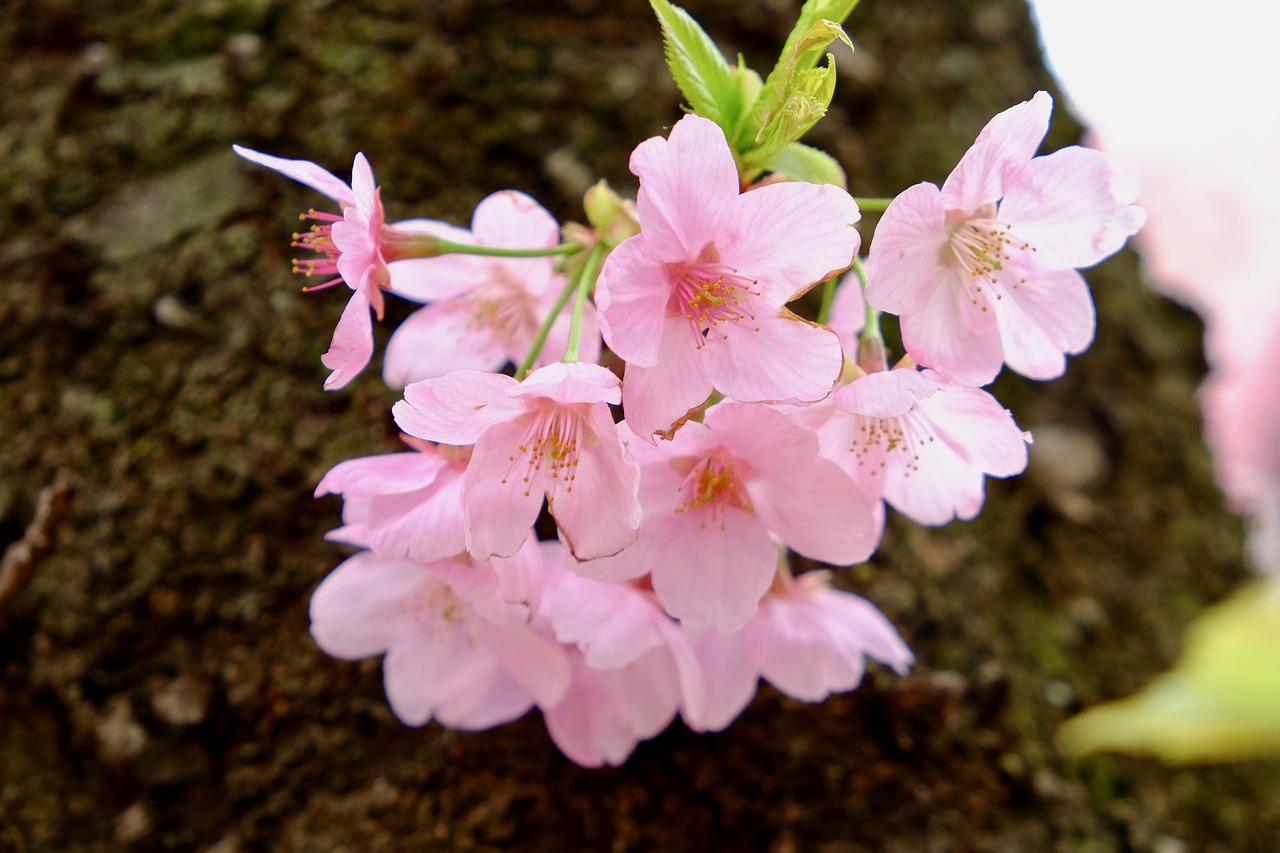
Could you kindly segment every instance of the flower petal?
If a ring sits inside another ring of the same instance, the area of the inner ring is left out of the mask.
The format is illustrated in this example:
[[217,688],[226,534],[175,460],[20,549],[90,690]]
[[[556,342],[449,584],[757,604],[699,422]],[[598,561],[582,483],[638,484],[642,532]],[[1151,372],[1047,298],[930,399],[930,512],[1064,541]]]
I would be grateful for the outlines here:
[[338,322],[329,349],[321,356],[322,364],[333,372],[325,380],[324,386],[325,390],[339,390],[353,380],[371,360],[374,348],[374,340],[369,301],[365,289],[355,289],[352,294]]
[[1003,354],[996,313],[980,305],[975,305],[966,294],[955,272],[944,272],[935,274],[931,292],[923,296],[909,313],[904,312],[901,317],[901,332],[904,345],[917,362],[934,368],[963,384],[977,386],[989,384],[1001,370]]
[[949,176],[942,189],[942,200],[946,210],[959,210],[972,214],[984,205],[998,201],[1006,192],[1004,177],[1007,170],[1031,160],[1047,132],[1053,102],[1048,93],[1040,91],[1029,100],[1009,108],[991,119]]
[[662,326],[659,353],[654,365],[647,368],[628,361],[624,377],[622,395],[627,422],[636,435],[652,442],[655,434],[669,431],[691,411],[706,401],[713,389],[711,381],[705,372],[703,359],[686,323],[674,317]]
[[1071,269],[1049,272],[1037,269],[1027,269],[1024,282],[1017,287],[1005,289],[1004,298],[995,303],[1005,360],[1012,369],[1029,378],[1045,380],[1060,377],[1066,370],[1065,354],[1075,354],[1086,350],[1093,340],[1096,322],[1094,304],[1088,286],[1079,273]]
[[406,561],[383,559],[365,551],[346,560],[324,579],[313,594],[310,605],[311,632],[318,646],[331,656],[347,660],[355,660],[381,654],[394,645],[412,626],[414,620],[402,603],[424,586],[434,582],[424,567]]
[[491,329],[475,322],[471,302],[461,299],[433,303],[413,313],[400,324],[387,343],[383,361],[383,379],[389,387],[399,389],[424,379],[436,378],[458,370],[496,371],[509,360],[502,344],[494,339]]
[[519,384],[510,376],[475,371],[458,371],[447,375],[414,383],[406,387],[404,399],[393,406],[394,419],[404,432],[422,439],[461,446],[474,444],[488,428],[515,418],[525,407],[510,400],[509,392]]
[[577,461],[569,484],[562,483],[548,496],[548,509],[555,518],[563,538],[576,559],[587,560],[613,555],[635,542],[641,519],[641,509],[638,497],[639,467],[624,450],[606,406],[595,406],[589,414],[589,422],[580,442]]
[[865,298],[875,309],[901,315],[914,310],[931,293],[939,263],[939,255],[947,241],[945,214],[939,189],[931,183],[920,183],[905,190],[892,201],[876,227],[867,263],[868,281]]
[[737,196],[722,218],[715,245],[723,261],[755,280],[766,302],[776,306],[796,299],[817,283],[848,268],[860,247],[860,235],[856,227],[860,214],[856,203],[848,193],[832,185],[797,182],[781,182],[760,187]]
[[626,239],[607,256],[596,285],[595,300],[600,316],[601,333],[611,349],[631,365],[650,367],[658,363],[660,343],[666,323],[667,304],[673,290],[665,265],[653,258],[645,234]]
[[287,159],[265,154],[239,145],[233,145],[233,151],[243,158],[276,171],[317,191],[344,206],[356,204],[355,194],[348,184],[313,162],[303,160]]
[[[767,402],[793,400],[807,402],[820,400],[829,393],[843,370],[843,351],[838,338],[829,328],[801,319],[784,308],[775,313],[764,309],[753,321],[746,320],[710,329],[702,355],[707,364],[707,372],[716,389],[731,399],[746,402]],[[763,308],[762,300],[756,300],[756,307]]]
[[545,472],[535,470],[518,454],[517,446],[524,436],[525,425],[518,420],[496,425],[487,430],[476,443],[465,477],[463,497],[467,520],[467,549],[476,560],[484,560],[494,556],[506,557],[515,553],[530,535],[543,503],[545,492]]

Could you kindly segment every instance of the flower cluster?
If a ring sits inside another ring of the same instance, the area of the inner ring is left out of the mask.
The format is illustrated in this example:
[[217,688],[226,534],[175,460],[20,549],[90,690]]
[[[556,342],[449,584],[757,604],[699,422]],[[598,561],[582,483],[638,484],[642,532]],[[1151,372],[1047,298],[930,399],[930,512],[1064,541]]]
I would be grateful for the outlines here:
[[[635,149],[630,164],[639,185],[634,205],[597,186],[587,201],[589,226],[559,228],[548,212],[522,192],[499,192],[479,204],[469,230],[427,219],[387,224],[368,164],[358,155],[351,187],[312,164],[236,149],[244,156],[315,188],[341,205],[341,214],[307,213],[317,225],[294,241],[320,258],[295,262],[299,271],[346,283],[353,292],[325,359],[331,389],[345,385],[373,355],[370,312],[382,316],[384,291],[424,305],[394,332],[384,357],[384,379],[404,395],[392,411],[409,450],[339,463],[316,490],[343,496],[343,524],[329,536],[360,549],[319,585],[311,605],[312,633],[325,652],[348,660],[383,654],[387,699],[403,722],[482,730],[539,708],[561,751],[582,765],[616,764],[678,716],[694,731],[721,730],[747,706],[761,677],[797,700],[814,701],[859,685],[868,657],[905,674],[913,656],[888,620],[869,601],[831,587],[827,570],[791,574],[791,555],[838,567],[867,561],[881,542],[886,504],[922,525],[975,517],[983,504],[985,478],[1017,475],[1027,466],[1027,436],[984,386],[1006,365],[1032,378],[1052,378],[1092,340],[1094,317],[1090,293],[1077,270],[1117,250],[1142,222],[1132,181],[1107,157],[1078,147],[1034,157],[1049,122],[1050,96],[1042,93],[994,118],[942,187],[918,184],[888,203],[862,265],[859,204],[837,183],[796,180],[779,168],[758,182],[743,167],[769,152],[738,148],[719,122],[693,113]],[[878,320],[882,311],[899,315],[906,356],[891,368]],[[821,283],[825,302],[817,323],[788,307]]]

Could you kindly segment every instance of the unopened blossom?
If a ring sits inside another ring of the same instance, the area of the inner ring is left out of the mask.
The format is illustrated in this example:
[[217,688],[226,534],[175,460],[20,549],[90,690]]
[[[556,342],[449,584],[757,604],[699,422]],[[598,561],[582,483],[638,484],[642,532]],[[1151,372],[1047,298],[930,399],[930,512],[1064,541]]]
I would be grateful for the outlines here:
[[[409,316],[389,339],[384,359],[384,380],[398,389],[418,380],[437,377],[456,370],[499,371],[508,362],[519,364],[525,359],[567,280],[555,270],[554,257],[509,258],[449,253],[435,258],[405,260],[391,267],[391,288],[396,294],[428,305]],[[414,229],[451,241],[500,248],[525,249],[549,248],[559,243],[559,227],[553,217],[531,197],[517,191],[503,191],[486,197],[475,210],[470,231],[428,220],[412,220]],[[543,366],[564,356],[571,316],[563,311],[553,326],[536,365]],[[585,307],[578,355],[584,362],[596,361],[601,347],[595,309],[589,302]]]
[[560,568],[569,557],[558,543],[542,543],[549,579],[537,616],[565,647],[571,666],[570,686],[560,701],[542,709],[550,733],[562,752],[583,766],[621,765],[639,742],[662,732],[678,712],[697,719],[704,715],[705,678],[689,637],[666,614],[652,592],[630,583],[604,583],[584,578]]
[[783,306],[824,279],[848,267],[859,246],[857,205],[847,193],[833,186],[784,181],[741,194],[736,166],[722,129],[705,118],[687,114],[674,126],[668,138],[654,137],[636,147],[629,165],[640,181],[637,206],[641,232],[621,243],[608,257],[597,282],[596,298],[606,343],[627,362],[623,394],[628,423],[640,438],[670,433],[715,390],[738,401],[816,401],[827,394],[842,370],[839,340],[828,330],[797,318]]
[[875,606],[860,596],[830,588],[830,572],[813,570],[793,579],[784,564],[769,592],[762,599],[758,613],[738,631],[728,634],[705,633],[695,644],[708,679],[706,714],[699,724],[690,723],[700,730],[720,730],[729,724],[749,703],[760,676],[787,695],[804,702],[820,702],[832,693],[854,690],[862,681],[868,656],[905,675],[914,657],[891,623]]
[[465,370],[412,384],[392,410],[398,425],[407,433],[426,440],[474,448],[465,473],[462,495],[467,550],[477,559],[514,554],[529,535],[545,498],[566,542],[582,560],[611,555],[635,541],[640,520],[637,466],[625,451],[607,406],[620,402],[619,380],[603,366],[580,363],[554,363],[531,373],[521,382],[504,375]]
[[329,350],[322,356],[322,363],[332,371],[324,386],[331,390],[345,386],[370,362],[374,347],[370,308],[382,319],[385,306],[382,291],[390,286],[390,275],[383,249],[384,218],[380,195],[367,160],[361,152],[354,159],[351,186],[312,162],[275,157],[237,145],[232,147],[241,157],[272,169],[319,192],[338,203],[343,213],[338,215],[311,210],[300,217],[315,223],[310,230],[295,235],[294,246],[317,253],[320,257],[294,261],[294,271],[323,281],[305,288],[309,291],[323,289],[345,282],[353,292],[336,326]]
[[1130,204],[1138,195],[1136,180],[1115,161],[1098,151],[1072,146],[1042,157],[1033,156],[1046,132],[1053,101],[1041,91],[1030,100],[1002,112],[988,124],[942,186],[919,183],[895,197],[876,228],[868,263],[867,300],[877,309],[900,315],[903,344],[915,359],[967,385],[980,386],[992,381],[1004,362],[1021,374],[1038,379],[1056,378],[1065,371],[1065,355],[1082,352],[1092,342],[1095,322],[1094,305],[1086,283],[1076,270],[1093,265],[1118,250],[1143,223],[1144,211]]
[[424,563],[450,557],[465,551],[465,539],[462,494],[463,474],[470,457],[470,449],[439,446],[406,436],[413,451],[357,458],[342,462],[327,473],[315,490],[316,497],[334,493],[344,496],[343,526],[327,534],[329,539],[367,547],[381,557],[403,557]]
[[623,580],[650,575],[653,589],[669,613],[691,631],[733,631],[749,620],[772,581],[777,556],[771,533],[802,555],[831,564],[846,565],[868,559],[879,539],[880,525],[873,505],[858,486],[832,462],[820,456],[815,433],[771,406],[724,401],[708,409],[704,423],[690,422],[669,441],[653,446],[641,441],[630,442],[642,469],[640,495],[644,516],[637,542],[611,558],[577,563],[575,571],[600,580]]
[[310,609],[312,634],[323,651],[341,659],[356,660],[383,654],[384,681],[389,703],[399,719],[410,725],[421,725],[432,719],[454,728],[483,729],[515,719],[536,704],[553,705],[562,700],[569,683],[568,658],[558,643],[531,628],[527,607],[510,603],[492,566],[462,557],[428,563],[381,557],[363,551],[344,562],[322,582],[313,596]]

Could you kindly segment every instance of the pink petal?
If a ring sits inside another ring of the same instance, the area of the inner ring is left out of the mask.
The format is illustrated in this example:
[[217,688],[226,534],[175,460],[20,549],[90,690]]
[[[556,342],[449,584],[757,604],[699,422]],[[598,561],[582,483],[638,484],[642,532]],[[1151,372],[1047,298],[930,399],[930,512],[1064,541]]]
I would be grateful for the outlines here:
[[362,211],[372,211],[375,206],[380,206],[376,194],[376,186],[372,170],[364,153],[357,153],[354,159],[352,171],[352,190],[355,197],[357,207]]
[[[796,400],[806,402],[820,400],[828,394],[843,370],[843,353],[838,337],[827,328],[801,319],[782,308],[779,313],[759,313],[753,325],[746,321],[711,329],[703,352],[708,374],[716,389],[731,399],[747,402]],[[711,340],[720,330],[725,329],[723,338]]]
[[644,233],[625,240],[607,256],[596,285],[595,302],[600,314],[601,333],[611,349],[631,365],[651,367],[657,364],[660,354],[660,342],[667,324],[666,314],[672,288],[665,265],[653,258]]
[[450,728],[471,731],[483,730],[513,721],[524,715],[535,704],[529,692],[503,671],[495,670],[485,692],[477,697],[467,696],[467,701],[445,704],[436,709],[435,718],[442,724]]
[[355,204],[355,195],[351,187],[328,171],[310,161],[287,159],[265,154],[239,145],[233,145],[233,150],[243,158],[276,171],[317,191],[344,206]]
[[422,625],[391,648],[384,660],[384,684],[389,702],[395,715],[407,725],[418,726],[425,724],[443,706],[449,709],[443,714],[456,721],[485,697],[497,673],[493,659],[483,647],[469,640],[466,631],[450,625]]
[[545,493],[545,473],[532,470],[527,461],[518,455],[517,446],[524,436],[525,425],[518,420],[493,426],[476,441],[463,490],[464,505],[467,517],[467,549],[476,560],[484,560],[494,555],[505,557],[514,554],[529,536],[542,506]]
[[723,446],[736,458],[743,461],[758,476],[806,468],[814,462],[819,449],[816,435],[812,430],[794,421],[781,410],[767,405],[742,403],[726,400],[718,403],[707,410],[703,423],[721,436]]
[[1026,270],[1025,281],[1016,288],[1005,288],[1004,298],[995,303],[1005,360],[1012,369],[1029,378],[1045,380],[1060,377],[1066,370],[1065,354],[1076,354],[1086,349],[1093,340],[1095,327],[1095,309],[1088,286],[1079,273],[1070,269],[1049,272],[1032,268]]
[[573,480],[568,488],[558,488],[549,498],[549,510],[555,518],[563,538],[577,559],[588,560],[613,555],[635,542],[641,519],[641,509],[638,497],[639,467],[624,450],[607,407],[597,406],[589,414],[589,432],[581,442]]
[[370,499],[370,515],[366,525],[367,546],[380,555],[409,558],[424,564],[454,556],[465,550],[464,516],[462,510],[462,471],[449,470],[428,487],[412,493],[375,496]]
[[483,371],[490,372],[500,368],[509,360],[502,344],[494,339],[490,329],[476,324],[469,301],[453,300],[434,303],[416,311],[403,321],[388,341],[384,355],[383,378],[389,387],[401,389],[414,382],[442,376],[457,370]]
[[694,115],[686,115],[677,122],[666,140],[656,137],[644,141],[633,151],[629,168],[640,180],[637,209],[645,245],[656,263],[690,261],[718,236],[718,224],[722,211],[739,193],[738,172],[723,131],[713,121]]
[[999,330],[995,313],[971,302],[956,274],[939,272],[931,293],[923,297],[910,313],[901,315],[901,330],[904,346],[917,361],[934,368],[963,384],[977,386],[989,384],[1001,370],[1003,354]]
[[697,638],[695,648],[705,674],[705,689],[706,699],[702,713],[696,715],[687,711],[683,714],[686,724],[696,732],[722,731],[749,705],[756,692],[759,672],[748,656],[742,630],[728,634],[709,632]]
[[329,348],[322,356],[322,364],[333,372],[325,380],[324,386],[325,390],[337,390],[348,384],[371,360],[374,348],[374,339],[368,299],[364,289],[356,289],[352,294],[338,322]]
[[559,224],[536,200],[524,193],[512,190],[505,190],[490,195],[480,202],[473,213],[472,226],[473,240],[481,245],[512,248],[536,248],[554,246],[559,242]]
[[849,565],[867,560],[879,543],[880,530],[870,501],[859,486],[835,464],[819,456],[808,466],[749,480],[746,486],[756,512],[763,523],[792,549],[806,557],[835,565]]
[[920,183],[905,190],[892,201],[876,227],[867,264],[868,281],[865,299],[876,309],[902,315],[916,309],[921,301],[928,298],[935,286],[940,253],[947,242],[945,214],[939,190],[934,184]]
[[523,406],[510,400],[509,392],[519,384],[515,379],[503,375],[474,371],[459,371],[448,375],[411,384],[405,390],[404,400],[396,403],[392,409],[396,422],[405,433],[428,440],[461,446],[474,444],[485,431],[496,424],[507,422],[523,411]]
[[769,587],[774,575],[777,551],[763,523],[755,515],[733,507],[721,507],[714,515],[710,509],[690,510],[663,525],[666,554],[651,568],[653,589],[669,613],[680,621],[685,629],[696,633],[712,629],[722,632],[735,630],[749,620],[756,611],[759,600]]
[[1015,236],[1034,247],[1034,264],[1045,269],[1065,269],[1091,266],[1116,251],[1133,232],[1114,226],[1119,212],[1130,208],[1118,203],[1112,190],[1114,171],[1119,168],[1108,156],[1097,151],[1073,146],[1029,161],[1008,174],[1004,199],[997,215],[1000,221],[1012,223]]
[[649,651],[664,645],[664,638],[658,627],[658,620],[669,620],[655,600],[638,588],[627,584],[603,583],[570,574],[563,578],[557,590],[551,621],[557,641],[578,646],[589,666],[602,670],[622,668],[633,663]]
[[765,301],[776,306],[796,299],[817,283],[848,268],[860,247],[860,235],[856,226],[861,214],[849,193],[834,186],[794,182],[781,182],[760,187],[739,195],[723,216],[715,243],[722,260],[756,281]]
[[976,516],[984,502],[984,476],[978,468],[962,459],[952,447],[932,436],[913,447],[909,458],[898,450],[886,454],[888,467],[884,475],[884,500],[918,524],[931,525],[946,524],[954,518],[967,520]]
[[315,489],[314,496],[318,498],[325,495],[347,493],[365,495],[409,492],[428,486],[448,463],[438,453],[412,451],[355,458],[339,463],[325,475]]
[[685,321],[673,318],[662,326],[660,351],[653,367],[643,367],[628,361],[623,384],[623,404],[628,424],[637,435],[651,442],[655,434],[668,431],[691,411],[704,403],[714,388],[704,369],[704,362]]
[[858,350],[858,337],[864,328],[866,313],[860,282],[856,274],[850,273],[842,278],[837,287],[831,308],[828,326],[836,332],[840,339],[846,358],[856,361]]
[[842,411],[879,419],[895,417],[906,413],[920,400],[930,398],[943,383],[934,375],[906,369],[896,369],[863,376],[838,389],[833,396],[836,407]]
[[939,439],[951,446],[961,458],[990,476],[1007,477],[1023,473],[1027,463],[1027,439],[1014,421],[1010,412],[1003,407],[996,398],[983,390],[948,384],[943,390],[917,405],[918,415],[926,419]]
[[527,624],[515,622],[500,624],[481,620],[477,622],[477,636],[494,657],[503,672],[529,694],[539,706],[551,706],[561,701],[570,686],[570,668],[568,658],[561,645],[551,638],[538,633]]
[[1050,96],[1042,90],[1027,101],[1009,108],[991,119],[947,179],[942,188],[942,201],[947,209],[973,213],[986,204],[998,201],[1006,192],[1004,177],[1007,170],[1031,160],[1047,131],[1053,104]]
[[394,645],[413,625],[412,616],[402,603],[434,580],[423,567],[406,561],[382,559],[364,551],[346,560],[324,579],[313,594],[310,605],[311,632],[316,642],[327,654],[341,659],[354,660],[381,654]]
[[517,387],[509,392],[511,398],[518,400],[544,398],[563,405],[578,404],[618,404],[621,400],[620,380],[606,368],[596,364],[580,362],[572,363],[555,362],[530,373]]

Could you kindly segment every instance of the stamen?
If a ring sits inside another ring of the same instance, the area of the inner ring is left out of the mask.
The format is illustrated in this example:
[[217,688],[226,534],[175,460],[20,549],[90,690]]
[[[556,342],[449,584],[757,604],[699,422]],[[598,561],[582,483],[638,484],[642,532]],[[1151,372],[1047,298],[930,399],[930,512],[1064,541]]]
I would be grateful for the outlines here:
[[[762,296],[758,280],[748,278],[738,271],[719,262],[713,246],[708,246],[696,262],[669,265],[668,270],[673,290],[668,306],[669,312],[684,317],[698,339],[697,348],[701,349],[721,324],[749,322],[759,332],[755,316],[750,309],[751,298]],[[718,336],[727,340],[728,336],[722,329]]]
[[[548,402],[529,418],[513,453],[507,456],[512,465],[501,481],[504,485],[517,476],[524,487],[524,496],[529,497],[535,489],[546,489],[549,507],[561,489],[567,494],[572,492],[579,464],[579,443],[585,420],[584,415],[572,407]],[[543,476],[551,478],[544,486],[542,480]],[[523,463],[523,473],[519,470]]]
[[[725,529],[722,513],[728,506],[754,513],[751,498],[730,461],[713,456],[703,460],[694,466],[686,476],[681,488],[687,498],[676,507],[676,513],[709,509],[709,517],[712,524],[719,520],[721,530]],[[707,524],[708,516],[703,514],[701,522],[703,529]]]
[[940,255],[939,262],[945,266],[958,266],[970,302],[984,312],[988,311],[992,296],[997,302],[1003,298],[1002,289],[1014,290],[1026,282],[1023,276],[1015,277],[1005,268],[1014,257],[1013,253],[1036,249],[1013,233],[1013,224],[999,222],[993,218],[997,213],[993,205],[989,205],[975,216],[957,220],[950,224],[949,238]]

